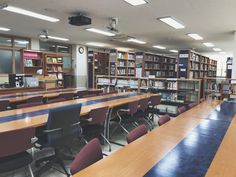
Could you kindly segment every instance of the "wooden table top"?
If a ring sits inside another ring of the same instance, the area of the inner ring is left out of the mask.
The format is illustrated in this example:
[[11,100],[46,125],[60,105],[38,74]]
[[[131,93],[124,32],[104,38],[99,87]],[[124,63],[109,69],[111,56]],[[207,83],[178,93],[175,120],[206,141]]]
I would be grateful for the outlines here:
[[[101,160],[78,173],[73,176],[74,177],[123,177],[144,177],[164,176],[173,176],[177,177],[181,176],[196,177],[198,172],[202,172],[198,168],[199,165],[207,165],[202,161],[196,161],[192,160],[192,162],[184,165],[186,166],[179,166],[184,163],[182,158],[189,160],[193,158],[204,157],[208,155],[207,153],[202,156],[198,153],[193,157],[192,156],[188,157],[188,148],[193,148],[191,147],[201,145],[204,143],[198,142],[198,136],[203,136],[204,132],[209,128],[213,128],[209,124],[215,125],[215,114],[220,114],[220,116],[225,116],[219,110],[219,105],[223,102],[216,100],[207,100],[197,106],[178,116],[177,118],[173,119],[164,125],[155,129],[132,143],[124,147],[107,157]],[[236,115],[230,124],[229,128],[224,138],[216,154],[210,162],[210,167],[206,167],[207,173],[207,177],[236,177],[236,155],[235,151],[236,145]],[[178,152],[176,148],[181,148],[184,142],[184,147],[187,146],[186,151],[183,148],[183,158]],[[185,171],[192,168],[196,170],[186,175],[180,174]],[[221,132],[221,128],[217,128],[212,135],[213,136],[218,133],[218,129]],[[199,128],[203,128],[203,132],[199,135],[197,131]],[[166,174],[173,172],[173,175],[168,175]],[[225,120],[220,120],[224,123],[225,123]],[[202,177],[206,175],[198,175]],[[151,171],[153,173],[146,173]],[[206,145],[203,149],[207,147]],[[157,175],[152,175],[156,173]]]
[[17,129],[20,129],[28,127],[38,127],[43,125],[46,124],[48,117],[48,110],[51,108],[68,105],[82,103],[81,116],[87,114],[93,109],[101,107],[105,107],[107,106],[110,108],[129,103],[129,102],[149,97],[154,94],[146,94],[138,95],[137,93],[127,92],[125,93],[118,93],[106,95],[87,98],[73,100],[50,104],[47,104],[39,106],[20,109],[11,110],[7,111],[4,111],[0,113],[0,133]]
[[79,91],[83,91],[87,90],[92,91],[97,91],[100,89],[89,89],[81,87],[82,88],[72,88],[62,89],[54,90],[40,91],[34,92],[36,91],[30,92],[18,93],[6,94],[0,95],[0,100],[8,100],[12,103],[20,102],[25,101],[29,98],[31,97],[38,96],[43,96],[45,98],[51,98],[59,96],[60,93],[69,93],[73,92],[75,93]]

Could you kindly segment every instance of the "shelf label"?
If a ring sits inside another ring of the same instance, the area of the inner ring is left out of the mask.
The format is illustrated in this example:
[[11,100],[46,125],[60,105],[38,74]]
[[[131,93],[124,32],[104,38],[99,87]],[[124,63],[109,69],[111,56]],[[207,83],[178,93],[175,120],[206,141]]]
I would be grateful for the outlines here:
[[188,58],[190,56],[187,54],[179,54],[179,58]]

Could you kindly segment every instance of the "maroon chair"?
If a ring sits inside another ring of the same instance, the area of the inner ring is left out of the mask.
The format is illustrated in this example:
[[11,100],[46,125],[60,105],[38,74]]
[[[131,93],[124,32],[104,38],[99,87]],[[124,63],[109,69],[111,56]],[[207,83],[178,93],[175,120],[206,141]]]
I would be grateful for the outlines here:
[[131,131],[132,132],[129,132],[126,138],[127,139],[127,143],[129,144],[142,136],[146,134],[147,134],[148,131],[146,126],[145,125],[141,125],[139,126]]
[[166,114],[167,115],[160,116],[160,117],[158,121],[158,125],[161,126],[163,125],[169,121],[170,121],[170,116]]
[[102,159],[103,157],[101,146],[99,140],[96,138],[92,140],[87,144],[86,144],[76,156],[70,167],[70,171],[73,176],[75,174],[87,167]]
[[10,172],[11,171],[24,167],[28,166],[31,176],[34,176],[30,165],[33,160],[32,155],[25,151],[33,147],[32,143],[31,142],[31,138],[33,138],[35,134],[35,129],[33,128],[27,128],[25,129],[16,130],[12,131],[3,133],[0,134],[0,141],[5,143],[1,143],[0,150],[0,173]]
[[89,95],[84,95],[80,98],[85,98],[96,97],[98,95],[96,94],[87,94]]
[[28,103],[17,105],[17,109],[20,109],[30,107],[43,105],[43,103],[41,102],[36,102],[34,103],[33,101],[32,103]]
[[66,99],[64,98],[57,98],[49,100],[48,99],[47,104],[49,104],[56,103],[66,101]]
[[9,100],[1,100],[0,103],[0,111],[4,111],[7,110],[7,106],[8,107],[10,103]]
[[64,98],[66,100],[73,100],[75,94],[72,92],[70,93],[61,93],[59,96],[59,98]]
[[178,114],[181,114],[185,112],[186,110],[185,106],[182,106],[178,108]]
[[190,103],[188,106],[190,109],[198,105],[197,103]]
[[154,115],[157,115],[159,118],[159,109],[158,109],[155,107],[161,103],[161,96],[159,95],[153,95],[155,96],[151,96],[149,100],[148,114],[150,114],[149,120],[150,119],[152,122],[154,119]]
[[[108,144],[109,146],[109,151],[111,151],[111,145],[109,141],[104,135],[103,133],[105,129],[105,127],[104,125],[107,118],[108,111],[108,107],[100,107],[102,108],[97,108],[90,111],[89,116],[89,118],[85,120],[84,126],[82,127],[83,131],[83,136],[87,137],[91,137],[93,138],[100,135]],[[82,124],[83,124],[82,118],[81,120]]]
[[43,100],[43,96],[36,96],[34,97],[28,98],[26,102],[29,103],[37,103],[35,102],[40,103],[41,102],[42,104]]
[[103,90],[88,90],[88,95],[96,95],[96,96],[100,94],[101,93],[103,93]]
[[117,111],[117,115],[119,120],[119,125],[126,133],[130,133],[129,132],[124,126],[127,124],[131,124],[135,126],[136,128],[136,125],[134,124],[137,119],[135,117],[136,112],[137,114],[139,102],[138,101],[134,101],[129,103],[128,104],[127,109],[120,109]]

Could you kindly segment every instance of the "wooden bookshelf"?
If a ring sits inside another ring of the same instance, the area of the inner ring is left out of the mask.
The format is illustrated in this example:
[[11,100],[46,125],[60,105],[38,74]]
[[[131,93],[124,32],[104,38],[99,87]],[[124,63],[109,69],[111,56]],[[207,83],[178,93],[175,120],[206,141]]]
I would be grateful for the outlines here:
[[89,82],[88,84],[89,88],[95,88],[96,86],[96,76],[99,75],[108,75],[109,73],[109,53],[105,52],[100,52],[91,50],[89,51],[88,52],[88,77]]
[[216,77],[217,67],[217,61],[209,58],[191,50],[180,50],[179,52],[178,63],[179,67],[178,68],[178,77],[181,78],[197,79],[201,79],[205,77]]
[[[21,73],[25,74],[36,75],[41,75],[45,74],[43,72],[43,53],[39,51],[24,50],[24,48],[21,52],[21,61],[20,63]],[[41,72],[38,71],[41,70]]]
[[136,55],[136,67],[140,69],[139,74],[135,75],[137,76],[140,77],[145,77],[154,76],[158,78],[172,78],[176,77],[176,58],[169,57],[167,56],[152,54],[151,53],[137,52]]
[[63,70],[63,57],[53,54],[45,54],[44,57],[44,75],[47,76],[54,78],[57,78],[57,87],[60,88],[64,87]]

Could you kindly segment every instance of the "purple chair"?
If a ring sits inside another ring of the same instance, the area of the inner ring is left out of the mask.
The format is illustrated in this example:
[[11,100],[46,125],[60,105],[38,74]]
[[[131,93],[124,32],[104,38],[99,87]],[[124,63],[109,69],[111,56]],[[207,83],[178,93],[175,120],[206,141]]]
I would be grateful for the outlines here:
[[168,122],[169,120],[170,122],[170,117],[167,113],[166,115],[160,116],[160,117],[158,121],[158,125],[161,126]]
[[185,112],[186,110],[185,106],[182,106],[178,108],[178,114],[181,114]]
[[28,128],[24,129],[16,130],[12,131],[3,133],[0,134],[0,141],[5,143],[1,143],[0,150],[0,173],[10,172],[11,171],[24,167],[28,166],[30,173],[32,177],[34,176],[30,165],[33,160],[32,155],[27,152],[28,149],[32,148],[31,138],[33,138],[35,134],[35,129],[33,128]]
[[127,139],[127,143],[129,144],[142,136],[146,134],[147,134],[148,131],[146,126],[145,125],[141,125],[139,126],[130,132],[128,134],[126,138]]
[[17,105],[17,109],[20,109],[30,107],[43,105],[43,103],[41,102],[36,102],[34,103],[33,101],[32,103],[28,103]]
[[[111,151],[111,145],[109,141],[104,135],[103,133],[105,129],[105,127],[104,125],[107,118],[108,108],[109,107],[100,107],[102,108],[97,108],[90,111],[89,116],[89,118],[84,120],[84,126],[82,127],[83,129],[83,135],[86,137],[90,137],[94,138],[94,136],[99,136],[99,135],[108,143],[109,147],[109,151]],[[81,120],[82,124],[83,124],[82,118]]]
[[72,175],[73,175],[77,173],[87,167],[93,164],[102,159],[103,159],[103,156],[101,146],[99,140],[96,138],[92,140],[87,144],[86,144],[76,156],[70,167],[70,171]]
[[4,111],[7,110],[7,106],[8,107],[10,103],[9,100],[1,100],[0,103],[0,111]]
[[137,119],[135,117],[136,112],[137,114],[139,102],[138,101],[134,101],[129,103],[128,102],[128,106],[127,109],[120,109],[117,111],[117,115],[119,119],[119,125],[126,133],[130,133],[129,132],[125,127],[124,128],[125,124],[131,124],[135,126],[136,128],[136,125],[134,124]]
[[96,96],[100,94],[101,93],[103,93],[103,90],[88,90],[88,95],[96,95]]
[[155,96],[151,96],[149,100],[149,103],[148,114],[150,114],[150,115],[149,119],[153,121],[154,119],[154,115],[157,115],[159,118],[159,109],[158,109],[155,107],[161,103],[161,96],[159,95],[153,95]]
[[35,102],[39,103],[42,103],[43,101],[43,96],[37,96],[29,98],[28,98],[26,102],[29,103],[37,103]]
[[59,98],[64,98],[66,100],[73,100],[75,94],[72,92],[70,93],[61,93],[59,96]]
[[77,98],[81,98],[85,95],[88,95],[88,90],[84,90],[82,91],[78,91],[76,94]]
[[66,101],[66,99],[64,98],[57,98],[49,100],[48,99],[47,104],[49,104],[56,103]]
[[197,103],[190,103],[188,106],[190,109],[198,105]]
[[96,97],[98,95],[96,94],[87,94],[89,95],[84,95],[80,98],[85,98]]

